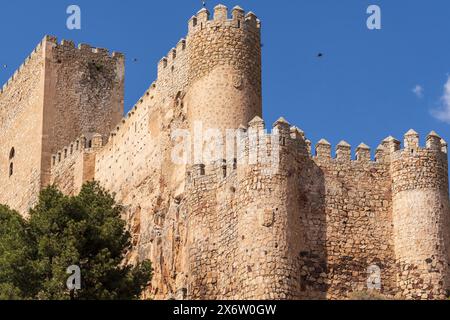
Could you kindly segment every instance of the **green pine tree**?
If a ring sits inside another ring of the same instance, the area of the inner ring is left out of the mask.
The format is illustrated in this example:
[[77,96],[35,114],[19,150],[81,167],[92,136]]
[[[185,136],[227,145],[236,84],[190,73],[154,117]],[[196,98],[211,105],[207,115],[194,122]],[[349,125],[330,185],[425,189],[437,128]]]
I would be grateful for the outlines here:
[[[93,181],[84,185],[79,195],[74,197],[67,197],[54,187],[49,187],[41,192],[38,205],[30,211],[30,220],[24,221],[15,213],[6,210],[9,222],[16,225],[18,242],[14,246],[8,231],[0,229],[0,239],[6,238],[11,244],[6,247],[4,251],[0,251],[0,270],[5,268],[5,279],[9,279],[3,289],[0,286],[0,298],[22,298],[62,300],[66,299],[101,300],[120,300],[138,299],[151,279],[152,273],[150,262],[145,261],[136,266],[123,265],[123,260],[127,251],[131,248],[130,235],[126,230],[125,220],[121,219],[122,208],[115,203],[114,198]],[[81,289],[70,293],[65,283],[69,276],[66,272],[68,267],[76,264],[81,270]],[[13,269],[13,263],[9,257],[15,247],[22,248],[23,244],[28,249],[17,254],[23,261],[18,262],[29,272],[24,285],[20,281],[20,277]],[[9,277],[6,272],[12,273]]]
[[10,300],[25,299],[35,292],[37,284],[36,279],[36,275],[31,262],[34,256],[35,250],[28,232],[26,223],[18,213],[9,209],[8,207],[0,205],[0,300]]

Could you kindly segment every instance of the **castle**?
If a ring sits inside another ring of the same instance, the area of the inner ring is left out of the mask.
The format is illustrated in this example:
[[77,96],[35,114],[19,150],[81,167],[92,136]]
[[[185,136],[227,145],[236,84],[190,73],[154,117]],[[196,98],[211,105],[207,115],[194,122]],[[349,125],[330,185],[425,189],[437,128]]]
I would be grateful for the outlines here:
[[[362,144],[356,148],[356,158],[352,157],[351,146],[344,141],[336,146],[336,157],[331,156],[332,146],[325,140],[319,141],[314,148],[303,132],[283,119],[277,121],[271,134],[263,131],[261,88],[261,23],[252,12],[245,13],[240,7],[233,8],[230,14],[224,5],[214,7],[213,18],[205,7],[189,20],[187,38],[179,41],[159,63],[157,79],[124,119],[124,55],[82,44],[76,47],[73,42],[46,36],[24,63],[0,91],[0,203],[6,204],[24,214],[36,203],[39,190],[54,183],[66,194],[77,194],[85,181],[94,180],[116,195],[117,201],[123,205],[135,248],[127,257],[129,263],[150,258],[156,272],[147,296],[157,299],[347,299],[352,292],[365,290],[371,286],[386,296],[407,299],[442,299],[447,297],[450,286],[450,215],[447,152],[447,144],[434,131],[426,137],[426,146],[421,147],[417,133],[412,130],[405,135],[403,148],[398,140],[388,137],[376,150],[374,160],[368,146]],[[244,139],[239,158],[181,164],[172,161],[177,142],[172,136],[174,130],[194,131],[200,122],[203,131],[235,129]],[[277,144],[277,167],[263,161],[237,161],[254,154],[257,158],[274,150]],[[256,140],[249,142],[244,138],[256,131]]]

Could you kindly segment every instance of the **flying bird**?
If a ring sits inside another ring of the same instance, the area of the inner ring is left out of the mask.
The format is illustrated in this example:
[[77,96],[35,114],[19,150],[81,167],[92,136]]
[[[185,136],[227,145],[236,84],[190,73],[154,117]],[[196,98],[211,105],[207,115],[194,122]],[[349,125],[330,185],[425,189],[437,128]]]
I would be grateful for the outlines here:
[[6,63],[5,65],[4,63],[3,68],[5,68],[6,70],[7,66]]
[[325,55],[322,53],[318,53],[317,56],[319,58],[321,58]]

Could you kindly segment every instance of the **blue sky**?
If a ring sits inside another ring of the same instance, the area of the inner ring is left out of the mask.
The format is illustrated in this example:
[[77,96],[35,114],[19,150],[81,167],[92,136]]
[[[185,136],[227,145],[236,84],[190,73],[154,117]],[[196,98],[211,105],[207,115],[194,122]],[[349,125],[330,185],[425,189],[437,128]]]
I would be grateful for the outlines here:
[[[450,107],[450,82],[445,96],[444,86],[447,82],[450,71],[450,0],[371,0],[321,0],[283,1],[245,0],[227,1],[207,1],[210,9],[220,2],[231,8],[237,4],[256,13],[262,21],[263,45],[263,70],[264,116],[270,126],[279,116],[284,116],[289,122],[301,128],[314,143],[324,137],[334,145],[344,138],[355,147],[363,141],[374,149],[389,134],[401,139],[408,129],[413,128],[421,134],[422,144],[428,131],[435,130],[450,141],[450,125],[432,116],[432,109]],[[0,28],[2,32],[2,44],[0,52],[0,82],[4,83],[45,34],[54,34],[60,39],[68,39],[123,52],[127,57],[125,109],[130,109],[155,78],[157,62],[186,34],[188,19],[201,8],[201,0],[174,0],[170,1],[116,0],[76,1],[49,0],[35,1],[2,1],[0,16]],[[82,12],[82,31],[71,31],[66,28],[66,8],[71,4],[80,5]],[[366,8],[372,4],[380,5],[382,12],[382,30],[371,31],[366,28]],[[316,57],[319,51],[325,54],[320,60]]]

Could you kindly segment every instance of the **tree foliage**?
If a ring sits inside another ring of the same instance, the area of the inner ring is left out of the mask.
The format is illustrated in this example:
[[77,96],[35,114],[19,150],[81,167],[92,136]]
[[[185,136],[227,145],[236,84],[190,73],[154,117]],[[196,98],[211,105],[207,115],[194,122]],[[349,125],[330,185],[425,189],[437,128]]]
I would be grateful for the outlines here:
[[[137,299],[151,279],[152,271],[150,264],[147,260],[135,266],[123,265],[124,255],[131,248],[130,235],[126,230],[126,223],[121,217],[122,208],[115,203],[114,198],[96,183],[92,182],[84,185],[79,195],[74,197],[67,197],[54,187],[49,187],[41,192],[37,206],[31,210],[29,220],[24,220],[15,212],[0,206],[0,299],[50,299],[55,300],[74,299],[92,300]],[[67,288],[66,283],[69,276],[66,271],[71,265],[77,265],[81,271],[81,289],[71,293]]]
[[30,261],[34,255],[34,250],[31,239],[28,232],[26,223],[18,213],[11,210],[8,207],[0,205],[0,299],[25,299],[36,285],[30,279],[35,279],[35,275]]

